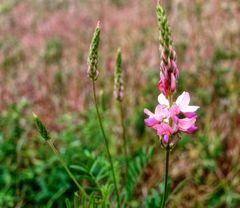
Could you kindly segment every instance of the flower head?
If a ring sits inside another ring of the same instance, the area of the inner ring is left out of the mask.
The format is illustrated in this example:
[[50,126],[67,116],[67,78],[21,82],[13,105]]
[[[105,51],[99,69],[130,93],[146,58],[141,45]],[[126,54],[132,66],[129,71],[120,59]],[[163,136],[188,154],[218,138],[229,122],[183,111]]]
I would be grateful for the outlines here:
[[117,53],[116,60],[115,68],[114,81],[114,95],[116,99],[120,102],[123,100],[124,93],[124,89],[122,73],[121,63],[122,63],[121,53],[121,49],[119,48]]
[[98,75],[98,50],[100,39],[100,27],[99,22],[98,22],[94,33],[92,39],[89,51],[88,62],[88,71],[87,71],[89,78],[95,81],[97,79]]
[[155,112],[153,113],[147,109],[144,109],[145,114],[149,117],[144,120],[146,126],[154,129],[159,136],[163,139],[164,143],[168,143],[172,135],[175,135],[182,132],[191,134],[197,131],[197,127],[195,126],[196,118],[197,118],[196,111],[200,106],[193,106],[189,105],[190,101],[190,97],[188,92],[183,92],[177,99],[171,107],[169,101],[162,92],[158,97],[158,104],[155,109]]

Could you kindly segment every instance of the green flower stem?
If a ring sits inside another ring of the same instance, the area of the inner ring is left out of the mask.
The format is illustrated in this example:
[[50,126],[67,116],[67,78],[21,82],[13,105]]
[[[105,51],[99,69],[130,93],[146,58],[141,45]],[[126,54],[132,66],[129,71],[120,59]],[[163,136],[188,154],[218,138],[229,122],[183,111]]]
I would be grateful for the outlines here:
[[113,179],[114,184],[117,198],[117,204],[118,206],[116,207],[120,208],[120,198],[119,196],[117,184],[114,170],[112,159],[109,149],[109,144],[103,127],[102,120],[100,115],[97,101],[96,96],[96,91],[95,82],[96,81],[92,80],[92,84],[94,100],[96,110],[99,122],[100,127],[102,132],[102,136],[103,135],[106,148],[108,157],[111,167],[111,168]]
[[169,143],[166,148],[166,156],[165,171],[165,180],[164,189],[164,193],[162,201],[161,208],[164,208],[165,206],[165,205],[167,194],[168,178],[168,174],[169,162],[169,158],[170,148]]
[[[161,205],[161,208],[164,208],[165,206],[165,204],[167,196],[167,191],[168,181],[168,177],[169,161],[169,157],[171,148],[170,147],[169,142],[165,148],[166,154],[165,169],[165,178],[164,189],[164,193]],[[169,107],[171,107],[173,103],[172,99],[173,97],[171,93],[168,97],[169,105]],[[172,126],[172,122],[170,119],[170,126]]]
[[128,154],[128,146],[126,136],[126,130],[124,122],[124,111],[122,101],[119,102],[120,108],[121,119],[122,131],[122,136],[124,144],[124,154],[126,162],[126,173],[127,173],[129,165]]
[[61,157],[58,151],[55,147],[51,140],[48,140],[47,142],[50,147],[55,154],[58,158],[64,168],[65,169],[69,176],[73,181],[78,188],[81,193],[82,193],[85,198],[89,198],[89,197],[82,186],[79,184],[74,176],[67,166],[65,162]]

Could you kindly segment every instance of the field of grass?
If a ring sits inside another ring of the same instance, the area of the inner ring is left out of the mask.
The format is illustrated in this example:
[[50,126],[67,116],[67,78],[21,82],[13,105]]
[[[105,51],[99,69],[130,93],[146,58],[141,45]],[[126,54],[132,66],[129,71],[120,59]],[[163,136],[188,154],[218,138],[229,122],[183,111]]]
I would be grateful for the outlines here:
[[[99,50],[99,75],[96,84],[97,99],[105,130],[109,140],[110,153],[112,156],[122,207],[136,207],[159,208],[164,186],[164,176],[165,154],[155,133],[144,125],[144,108],[154,109],[157,104],[160,56],[158,27],[155,9],[157,1],[143,0],[35,0],[1,0],[0,5],[0,208],[65,207],[85,207],[77,187],[66,172],[59,159],[40,136],[35,127],[31,112],[35,112],[46,126],[59,153],[77,180],[95,202],[89,203],[87,207],[115,207],[117,201],[114,189],[110,166],[94,105],[91,82],[87,75],[87,60],[92,36],[98,19],[101,24],[101,38]],[[168,1],[161,1],[166,11],[171,29],[180,75],[177,84],[177,95],[185,91],[191,92],[191,103],[199,105],[197,125],[199,130],[195,135],[181,134],[181,139],[170,154],[169,185],[170,192],[166,207],[181,208],[236,208],[240,207],[240,63],[240,0],[181,1],[177,0]],[[122,53],[122,67],[124,83],[123,111],[128,147],[128,158],[124,156],[124,142],[122,138],[121,116],[119,104],[113,96],[115,59],[119,46]],[[103,202],[107,204],[96,206],[92,204]]]

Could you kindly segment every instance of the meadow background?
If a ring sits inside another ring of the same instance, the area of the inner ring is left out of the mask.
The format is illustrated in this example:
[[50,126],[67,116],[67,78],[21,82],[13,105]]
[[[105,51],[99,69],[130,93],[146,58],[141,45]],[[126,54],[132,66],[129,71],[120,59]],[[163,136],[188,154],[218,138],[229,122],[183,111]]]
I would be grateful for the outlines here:
[[[48,127],[61,154],[79,180],[88,187],[89,183],[79,165],[83,165],[97,175],[102,167],[108,167],[102,137],[98,125],[92,99],[91,84],[87,76],[87,59],[90,41],[98,19],[102,27],[99,57],[99,77],[97,81],[97,90],[105,127],[110,138],[111,152],[121,175],[124,175],[124,163],[119,110],[113,95],[113,80],[115,60],[117,48],[121,47],[125,87],[124,108],[131,161],[134,167],[138,160],[142,161],[129,184],[129,207],[158,207],[160,194],[162,190],[163,174],[165,155],[154,132],[144,126],[144,106],[153,109],[157,101],[160,57],[159,48],[159,37],[155,10],[156,2],[148,0],[29,0],[0,0],[0,207],[65,207],[65,198],[73,200],[76,188],[55,156],[37,133],[33,123],[32,111],[36,112]],[[178,82],[178,94],[185,90],[191,92],[193,104],[200,105],[198,124],[199,132],[193,136],[184,135],[170,157],[171,194],[168,203],[168,207],[226,207],[235,208],[240,207],[240,82],[240,0],[194,0],[161,1],[168,15],[180,70],[180,78]]]

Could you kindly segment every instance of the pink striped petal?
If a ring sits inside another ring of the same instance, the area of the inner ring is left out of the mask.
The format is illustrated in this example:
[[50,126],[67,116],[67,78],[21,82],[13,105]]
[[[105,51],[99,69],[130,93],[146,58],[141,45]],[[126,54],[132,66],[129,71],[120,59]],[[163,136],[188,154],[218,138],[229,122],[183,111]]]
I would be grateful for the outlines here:
[[194,133],[199,129],[197,127],[193,125],[194,126],[192,126],[188,129],[187,129],[186,133],[193,134]]
[[196,117],[192,117],[194,118],[189,118],[179,119],[178,122],[178,126],[181,131],[187,131],[190,127],[194,125],[196,121]]
[[145,121],[144,122],[146,126],[151,127],[152,127],[158,123],[158,121],[154,118],[147,118],[143,120]]
[[154,115],[151,111],[146,108],[144,108],[144,113],[149,116],[154,116]]

